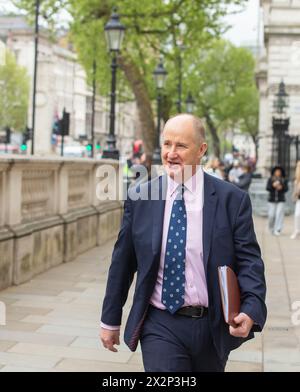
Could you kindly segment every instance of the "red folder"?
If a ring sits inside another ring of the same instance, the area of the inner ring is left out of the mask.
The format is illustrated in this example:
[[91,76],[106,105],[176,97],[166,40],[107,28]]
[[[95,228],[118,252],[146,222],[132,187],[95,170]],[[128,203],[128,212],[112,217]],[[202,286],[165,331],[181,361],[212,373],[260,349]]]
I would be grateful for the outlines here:
[[240,312],[240,290],[237,278],[235,273],[230,267],[226,266],[218,267],[218,271],[220,291],[222,301],[222,305],[224,318],[226,323],[234,327],[238,326],[233,320]]

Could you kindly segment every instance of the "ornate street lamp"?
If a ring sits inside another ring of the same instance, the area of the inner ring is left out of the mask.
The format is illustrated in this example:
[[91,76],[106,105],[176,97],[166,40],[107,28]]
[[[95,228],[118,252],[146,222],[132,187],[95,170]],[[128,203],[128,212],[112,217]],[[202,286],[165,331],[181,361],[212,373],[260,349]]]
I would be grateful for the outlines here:
[[279,87],[278,91],[275,95],[276,97],[273,103],[273,107],[276,114],[281,115],[285,114],[285,109],[288,108],[289,95],[287,94],[285,89],[285,85],[283,81],[281,81],[279,85]]
[[167,72],[164,67],[162,58],[161,58],[159,63],[153,73],[153,75],[155,82],[157,90],[157,134],[156,145],[153,153],[152,160],[153,164],[161,164],[160,138],[160,134],[161,112],[161,105],[162,97],[161,92],[164,87],[167,75]]
[[106,24],[104,29],[107,43],[109,50],[112,54],[112,59],[111,68],[112,72],[111,85],[111,95],[110,118],[110,124],[109,133],[107,139],[107,148],[103,152],[102,158],[119,159],[119,152],[116,148],[115,127],[115,114],[116,92],[116,86],[117,60],[117,55],[120,50],[124,36],[125,31],[125,27],[121,24],[119,20],[119,16],[116,12],[115,8],[112,15],[108,23]]
[[153,73],[153,75],[155,82],[156,86],[158,90],[159,91],[164,88],[167,75],[167,72],[164,67],[162,58],[160,58],[160,61]]
[[280,81],[278,92],[275,95],[275,99],[273,103],[274,112],[275,112],[272,118],[273,135],[272,154],[272,166],[278,165],[282,166],[285,170],[288,177],[290,169],[290,137],[288,132],[289,126],[289,119],[286,114],[286,110],[288,107],[288,99],[289,95],[285,92],[285,85],[283,81]]
[[193,113],[195,105],[195,101],[192,96],[191,92],[189,92],[186,100],[186,109],[187,113]]

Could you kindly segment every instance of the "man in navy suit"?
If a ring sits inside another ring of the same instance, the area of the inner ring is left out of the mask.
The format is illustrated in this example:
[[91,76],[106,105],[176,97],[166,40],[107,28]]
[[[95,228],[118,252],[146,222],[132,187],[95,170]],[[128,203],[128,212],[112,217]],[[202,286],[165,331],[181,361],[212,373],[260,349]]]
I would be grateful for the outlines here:
[[[118,238],[113,251],[102,312],[100,337],[104,347],[112,351],[118,351],[114,346],[119,344],[119,333],[122,316],[122,309],[127,299],[129,289],[136,273],[136,282],[133,302],[124,332],[124,339],[130,350],[135,351],[140,340],[145,371],[224,371],[229,353],[263,329],[267,312],[265,302],[266,289],[263,264],[253,225],[251,204],[248,194],[234,186],[203,172],[200,162],[207,149],[203,124],[199,118],[184,113],[169,119],[163,130],[162,159],[166,174],[130,190],[124,205],[124,215]],[[224,322],[218,278],[218,266],[228,265],[237,273],[241,294],[241,306],[239,315],[235,318],[236,328],[229,326]]]

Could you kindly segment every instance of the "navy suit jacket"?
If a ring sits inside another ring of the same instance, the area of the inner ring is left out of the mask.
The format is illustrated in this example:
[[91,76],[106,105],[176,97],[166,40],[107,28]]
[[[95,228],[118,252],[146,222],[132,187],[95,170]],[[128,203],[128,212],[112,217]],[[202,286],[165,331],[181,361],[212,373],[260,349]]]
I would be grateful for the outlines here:
[[[254,230],[253,224],[251,203],[248,194],[231,184],[204,173],[203,241],[203,257],[207,283],[209,302],[209,323],[214,343],[220,357],[223,358],[245,341],[254,337],[254,333],[262,330],[266,320],[267,311],[265,303],[266,287],[264,273],[264,266]],[[134,191],[140,191],[142,198],[135,200],[130,199],[135,196],[129,189],[128,197],[124,204],[124,213],[119,235],[114,247],[102,309],[101,322],[110,325],[121,325],[122,309],[127,299],[129,289],[136,273],[136,282],[132,306],[125,328],[124,339],[131,351],[135,351],[138,344],[139,336],[156,282],[160,259],[167,178],[165,174],[139,186]],[[256,322],[247,338],[239,338],[229,335],[229,326],[224,322],[218,279],[218,266],[229,265],[237,274],[241,292],[241,311],[247,314]],[[145,195],[157,194],[159,190],[159,197],[155,200],[143,200]]]

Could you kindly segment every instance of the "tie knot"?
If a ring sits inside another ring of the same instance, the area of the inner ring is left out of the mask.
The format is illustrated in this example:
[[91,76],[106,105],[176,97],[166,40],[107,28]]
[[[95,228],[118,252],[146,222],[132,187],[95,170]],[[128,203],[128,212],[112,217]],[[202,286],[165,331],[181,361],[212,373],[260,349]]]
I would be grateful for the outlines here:
[[184,196],[185,186],[184,184],[180,184],[177,188],[177,192],[176,199],[180,199],[179,200],[183,199]]

